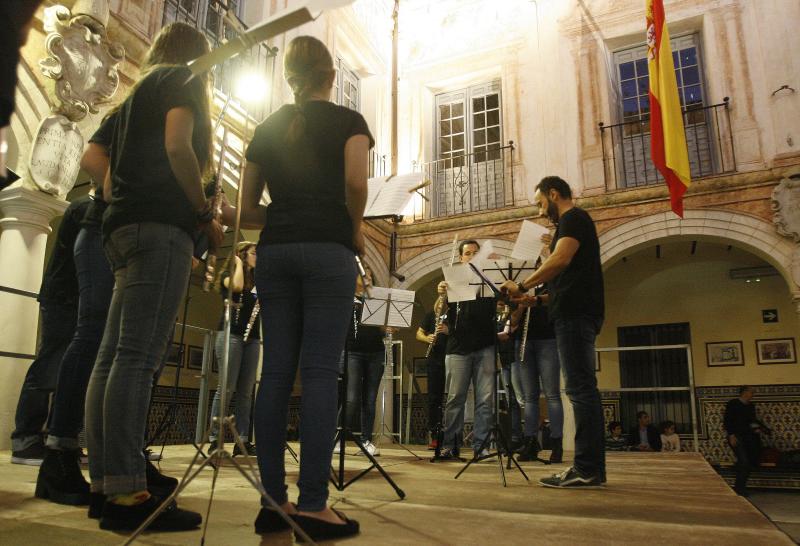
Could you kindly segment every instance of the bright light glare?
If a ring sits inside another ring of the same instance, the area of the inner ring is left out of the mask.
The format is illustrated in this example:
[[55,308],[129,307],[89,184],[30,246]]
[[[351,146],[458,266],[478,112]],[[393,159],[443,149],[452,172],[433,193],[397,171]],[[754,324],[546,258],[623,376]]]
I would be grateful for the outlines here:
[[240,77],[236,85],[236,96],[243,101],[249,103],[254,103],[265,98],[268,90],[268,82],[262,75],[255,73],[248,73]]

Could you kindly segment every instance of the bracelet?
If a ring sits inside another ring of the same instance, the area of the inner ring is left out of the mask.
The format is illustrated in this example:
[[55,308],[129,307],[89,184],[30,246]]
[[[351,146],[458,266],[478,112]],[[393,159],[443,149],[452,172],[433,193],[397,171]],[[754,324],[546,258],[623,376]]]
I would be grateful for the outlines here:
[[517,282],[517,286],[520,293],[525,293],[529,290],[525,288],[523,283],[521,282]]

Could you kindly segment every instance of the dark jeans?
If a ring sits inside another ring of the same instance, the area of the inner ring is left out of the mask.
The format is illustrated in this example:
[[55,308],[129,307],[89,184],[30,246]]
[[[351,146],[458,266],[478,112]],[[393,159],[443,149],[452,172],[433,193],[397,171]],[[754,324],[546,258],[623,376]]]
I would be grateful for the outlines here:
[[71,342],[63,358],[59,372],[57,388],[53,398],[53,407],[47,442],[48,447],[67,450],[79,449],[78,436],[83,424],[86,390],[103,335],[114,283],[114,276],[103,249],[101,231],[82,228],[77,237],[74,250],[74,257],[78,279],[80,294],[77,325]]
[[306,511],[318,511],[325,508],[328,495],[328,483],[337,415],[337,386],[340,356],[343,349],[352,311],[356,272],[353,252],[339,243],[310,242],[261,245],[257,249],[256,283],[262,310],[263,354],[262,378],[256,400],[255,433],[261,478],[267,493],[279,504],[287,501],[284,460],[289,401],[298,365],[302,386],[301,411],[301,450],[298,509]]
[[734,451],[736,458],[736,469],[735,490],[742,491],[746,489],[747,483],[752,467],[758,465],[761,448],[761,441],[759,436],[755,434],[736,434],[737,442],[736,447],[731,446]]
[[386,351],[370,352],[347,351],[347,391],[346,395],[348,426],[352,432],[360,428],[360,435],[362,442],[371,441],[373,432],[376,408],[376,399],[384,371]]
[[66,305],[54,302],[41,302],[40,341],[36,358],[29,368],[22,386],[16,410],[15,421],[15,429],[11,435],[13,451],[21,451],[33,445],[43,443],[42,433],[47,422],[50,403],[50,395],[55,389],[60,364],[74,333],[77,319],[77,307],[73,305]]
[[572,403],[576,430],[575,435],[575,449],[574,466],[580,474],[605,477],[604,420],[602,406],[595,373],[595,339],[602,325],[602,319],[598,317],[582,316],[574,318],[558,318],[554,322],[559,358],[565,377],[566,393]]
[[137,492],[147,488],[143,450],[145,429],[154,373],[162,362],[179,307],[185,293],[190,272],[193,241],[181,228],[167,224],[148,222],[123,226],[112,232],[106,246],[107,255],[114,268],[115,284],[105,330],[86,395],[86,430],[92,491],[110,495]]
[[[251,337],[245,342],[242,335],[231,333],[229,347],[227,388],[226,399],[229,406],[232,401],[235,403],[235,423],[238,435],[243,442],[249,442],[250,421],[253,399],[253,393],[258,366],[258,359],[261,347],[260,339]],[[224,346],[224,331],[219,331],[216,337],[215,350],[218,362],[222,362]],[[214,395],[211,412],[211,418],[218,416],[222,385],[220,380]],[[210,441],[217,440],[219,428],[214,425],[209,436]],[[235,393],[233,401],[230,397],[231,393]]]
[[439,357],[432,356],[428,358],[426,364],[428,388],[428,429],[433,435],[442,427],[442,418],[444,401],[445,381],[445,374],[444,355]]

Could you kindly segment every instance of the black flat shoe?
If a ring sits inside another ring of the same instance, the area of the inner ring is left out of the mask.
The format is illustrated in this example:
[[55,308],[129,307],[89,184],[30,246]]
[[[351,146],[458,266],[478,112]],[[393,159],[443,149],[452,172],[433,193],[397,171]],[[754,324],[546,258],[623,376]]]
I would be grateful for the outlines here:
[[284,531],[290,529],[290,525],[279,515],[277,511],[267,508],[261,508],[255,521],[255,534],[265,534]]
[[[332,510],[346,523],[342,524],[333,524],[313,517],[298,515],[291,516],[294,520],[313,541],[319,541],[336,539],[349,537],[358,534],[360,528],[359,523],[355,520],[351,520],[338,511]],[[295,532],[295,539],[299,542],[305,541]]]
[[[144,502],[133,506],[123,506],[106,501],[103,508],[103,513],[99,524],[101,529],[115,531],[132,531],[139,527],[152,513],[156,511],[163,500],[158,497],[152,496]],[[179,508],[173,500],[153,521],[147,530],[169,532],[193,530],[201,524],[202,520],[201,514]]]
[[89,499],[88,518],[93,519],[100,519],[103,514],[103,508],[106,501],[106,494],[91,492]]

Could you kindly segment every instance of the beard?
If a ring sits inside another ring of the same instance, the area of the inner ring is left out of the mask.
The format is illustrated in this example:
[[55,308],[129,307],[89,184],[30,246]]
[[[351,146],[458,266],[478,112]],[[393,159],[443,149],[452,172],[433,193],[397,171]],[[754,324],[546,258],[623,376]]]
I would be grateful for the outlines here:
[[547,199],[547,205],[546,212],[547,216],[553,224],[557,224],[559,219],[558,207],[555,203]]

